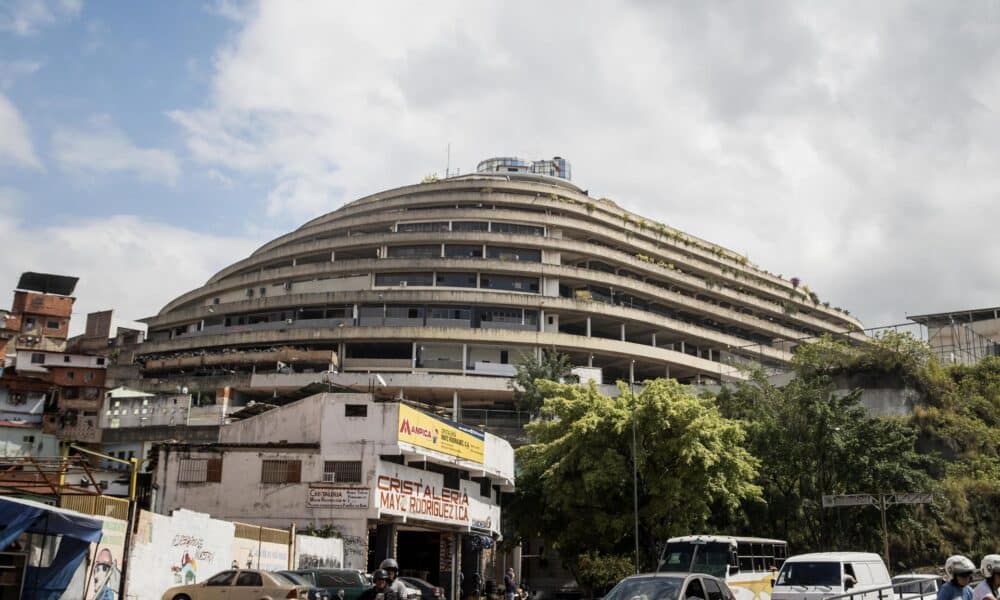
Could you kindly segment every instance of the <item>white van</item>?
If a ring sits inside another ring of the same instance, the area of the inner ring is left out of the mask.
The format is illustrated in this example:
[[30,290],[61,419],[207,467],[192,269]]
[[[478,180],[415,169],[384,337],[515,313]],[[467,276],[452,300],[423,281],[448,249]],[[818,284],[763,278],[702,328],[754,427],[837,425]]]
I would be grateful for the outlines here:
[[[834,596],[857,593],[869,589],[891,586],[892,584],[887,568],[878,554],[854,552],[830,552],[798,555],[786,559],[775,581],[771,596],[772,600],[824,600]],[[852,600],[895,600],[895,595],[890,588],[880,591],[856,595]]]

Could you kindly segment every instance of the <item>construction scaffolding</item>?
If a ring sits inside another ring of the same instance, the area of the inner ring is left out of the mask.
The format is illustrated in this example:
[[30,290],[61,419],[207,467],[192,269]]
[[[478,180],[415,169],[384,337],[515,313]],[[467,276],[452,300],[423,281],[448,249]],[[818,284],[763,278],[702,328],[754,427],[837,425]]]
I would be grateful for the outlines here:
[[932,350],[943,364],[958,364],[971,365],[988,356],[1000,356],[1000,307],[919,315],[907,317],[912,321],[920,325],[923,330],[922,338],[929,344]]

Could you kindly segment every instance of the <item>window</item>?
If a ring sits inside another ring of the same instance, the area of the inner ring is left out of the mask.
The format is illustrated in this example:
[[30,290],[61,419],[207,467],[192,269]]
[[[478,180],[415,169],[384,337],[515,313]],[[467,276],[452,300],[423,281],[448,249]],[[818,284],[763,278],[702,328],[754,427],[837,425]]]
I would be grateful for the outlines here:
[[445,257],[450,258],[482,258],[483,250],[482,246],[476,245],[454,245],[450,244],[445,246]]
[[538,293],[539,289],[539,282],[538,278],[483,274],[481,277],[481,288],[488,289],[525,292]]
[[316,585],[320,587],[357,586],[362,586],[365,584],[361,581],[361,577],[358,573],[345,570],[343,571],[320,571],[316,573]]
[[702,581],[708,596],[708,600],[725,600],[721,589],[715,581],[710,579],[703,579]]
[[436,275],[436,286],[453,287],[476,288],[477,283],[476,273],[458,273],[438,272]]
[[345,404],[345,417],[367,417],[367,410],[368,406],[365,404]]
[[684,599],[693,599],[706,600],[705,593],[699,579],[695,578],[690,581],[684,595]]
[[362,483],[362,465],[361,461],[325,461],[324,466],[323,481],[333,483]]
[[63,362],[66,363],[70,363],[71,361],[71,357],[68,355],[64,355],[63,358]]
[[46,328],[49,329],[59,329],[60,325],[61,324],[57,321],[47,321],[46,324]]
[[409,273],[380,273],[376,274],[375,281],[376,286],[433,286],[433,277],[431,272],[411,272]]
[[489,224],[486,222],[477,222],[471,221],[467,222],[463,221],[452,222],[452,231],[463,232],[485,232],[489,230]]
[[260,573],[251,571],[243,571],[239,573],[235,585],[237,586],[258,587],[263,586],[263,581]]
[[524,225],[508,223],[495,223],[491,223],[491,231],[495,233],[507,233],[525,235],[533,235],[540,236],[544,235],[544,228],[538,226]]
[[229,586],[236,575],[236,571],[225,571],[215,575],[207,580],[205,583],[206,586]]
[[75,378],[75,372],[73,371],[68,371],[67,370],[66,375],[67,380],[74,380]]
[[441,254],[441,245],[421,245],[419,246],[404,246],[388,247],[388,258],[438,258]]
[[301,480],[301,460],[262,460],[261,483],[299,483]]
[[254,289],[252,288],[247,288],[246,291],[246,296],[249,297],[253,297],[254,295]]
[[214,299],[213,297],[213,304],[217,305],[220,304],[220,299],[219,297],[215,297]]
[[84,373],[84,382],[89,383],[91,383],[94,379],[94,373],[90,371]]
[[181,459],[179,466],[178,482],[221,482],[222,466],[222,459]]
[[43,364],[45,361],[45,353],[32,353],[30,360],[32,364]]
[[25,330],[26,329],[34,329],[35,327],[35,319],[32,317],[26,317],[24,321]]
[[504,261],[537,262],[541,262],[541,254],[539,250],[533,249],[487,246],[487,258],[496,259]]
[[106,364],[106,359],[102,357],[98,357],[96,360],[96,364],[102,366]]
[[440,232],[449,230],[449,222],[425,222],[423,223],[401,223],[397,225],[397,232],[401,233],[414,232]]

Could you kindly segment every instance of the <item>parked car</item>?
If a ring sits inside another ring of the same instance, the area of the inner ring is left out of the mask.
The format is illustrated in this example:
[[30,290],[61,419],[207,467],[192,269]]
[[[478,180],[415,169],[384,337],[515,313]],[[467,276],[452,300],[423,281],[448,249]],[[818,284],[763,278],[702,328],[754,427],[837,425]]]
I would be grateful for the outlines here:
[[664,573],[633,575],[622,580],[604,596],[603,600],[735,600],[735,596],[725,582],[714,576],[698,573],[662,572]]
[[437,587],[426,581],[415,577],[405,576],[400,576],[398,579],[417,588],[421,593],[421,600],[442,600],[444,595],[442,587]]
[[894,576],[891,581],[895,585],[894,590],[899,600],[935,600],[939,589],[945,583],[944,579],[937,575],[931,574],[918,574],[912,573]]
[[276,573],[256,570],[228,570],[219,573],[200,583],[177,586],[168,589],[162,596],[162,600],[257,600],[268,597],[285,599],[308,600],[310,586],[300,585],[285,577]]
[[[855,552],[829,552],[798,555],[787,558],[777,576],[771,595],[771,600],[819,600],[848,593],[857,594],[855,600],[895,600],[895,595],[890,588],[892,583],[887,569],[879,554]],[[865,590],[880,590],[865,594],[860,594]]]
[[405,600],[422,600],[422,591],[412,582],[400,577],[399,579],[404,586],[405,586],[407,590],[407,594]]
[[306,578],[299,574],[292,571],[278,571],[277,573],[287,578],[300,585],[309,586],[309,600],[331,600],[330,594],[325,589],[316,587],[309,582]]
[[356,570],[348,569],[316,568],[312,569],[298,569],[288,571],[300,576],[312,585],[325,591],[329,596],[333,600],[339,597],[345,600],[356,600],[360,594],[371,586],[364,574]]

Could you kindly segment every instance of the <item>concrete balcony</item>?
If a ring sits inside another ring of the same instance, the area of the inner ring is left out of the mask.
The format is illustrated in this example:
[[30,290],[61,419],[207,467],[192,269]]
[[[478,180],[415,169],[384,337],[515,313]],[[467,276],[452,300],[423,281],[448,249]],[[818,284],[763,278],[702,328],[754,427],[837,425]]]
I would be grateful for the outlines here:
[[387,359],[365,358],[345,358],[343,361],[343,369],[348,370],[408,370],[412,369],[412,359]]

